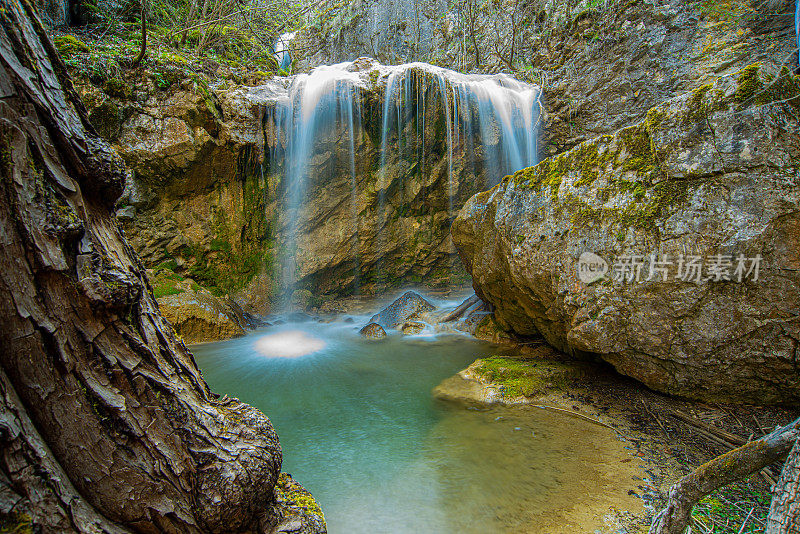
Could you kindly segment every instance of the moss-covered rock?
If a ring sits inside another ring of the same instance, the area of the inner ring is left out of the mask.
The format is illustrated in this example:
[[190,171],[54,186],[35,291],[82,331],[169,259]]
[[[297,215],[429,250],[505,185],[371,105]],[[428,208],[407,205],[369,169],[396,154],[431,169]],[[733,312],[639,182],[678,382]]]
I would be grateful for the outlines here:
[[324,514],[320,506],[310,493],[287,473],[281,473],[274,489],[274,500],[270,507],[268,516],[270,520],[265,532],[269,534],[289,533],[304,534],[324,534],[327,530]]
[[546,346],[540,346],[527,356],[504,356],[498,355],[479,359],[456,375],[445,380],[432,391],[436,398],[451,401],[486,404],[525,404],[533,402],[544,396],[565,391],[596,371],[591,363],[569,360],[563,355]]
[[72,56],[77,53],[88,53],[90,50],[89,46],[75,36],[66,34],[54,37],[53,39],[53,43],[61,56],[67,58]]
[[[800,185],[800,146],[797,142],[800,79],[785,71],[770,71],[756,64],[653,108],[641,123],[585,142],[572,150],[508,177],[497,187],[470,199],[452,226],[452,235],[482,301],[493,304],[497,327],[523,335],[541,334],[556,349],[575,356],[598,354],[622,372],[664,392],[707,400],[792,404],[800,401],[800,379],[794,370],[795,336],[800,333],[800,322],[793,310],[800,307]],[[580,256],[588,251],[605,259],[610,275],[586,285],[578,276]],[[689,259],[706,264],[699,276],[686,276]],[[744,275],[758,256],[760,269],[757,280]],[[626,272],[625,257],[635,263]],[[739,261],[746,271],[735,272]]]
[[[200,289],[191,289],[179,290],[174,289],[168,289],[166,294],[157,299],[161,313],[186,343],[198,343],[216,341],[244,335],[245,331],[245,322],[238,309],[232,306],[224,299],[216,297],[206,290]],[[163,286],[155,286],[157,292]]]

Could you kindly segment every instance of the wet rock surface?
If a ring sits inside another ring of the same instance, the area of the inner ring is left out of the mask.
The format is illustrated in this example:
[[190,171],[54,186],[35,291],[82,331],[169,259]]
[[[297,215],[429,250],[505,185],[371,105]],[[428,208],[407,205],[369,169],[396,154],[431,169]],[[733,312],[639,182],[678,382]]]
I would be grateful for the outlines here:
[[383,327],[379,323],[371,322],[363,327],[359,332],[362,336],[368,339],[381,339],[386,337],[386,333]]
[[407,320],[418,316],[423,313],[435,310],[435,306],[428,301],[419,294],[413,291],[408,291],[380,312],[372,317],[370,323],[377,323],[385,328],[394,329],[401,325]]

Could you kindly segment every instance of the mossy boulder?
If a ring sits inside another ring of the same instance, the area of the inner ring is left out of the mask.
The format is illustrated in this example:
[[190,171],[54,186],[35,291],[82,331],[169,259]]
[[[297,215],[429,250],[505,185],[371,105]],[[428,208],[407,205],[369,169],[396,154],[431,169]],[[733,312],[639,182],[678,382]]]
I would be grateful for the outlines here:
[[161,313],[186,343],[198,343],[222,340],[240,336],[245,334],[245,322],[236,308],[232,306],[223,299],[215,296],[206,290],[202,289],[193,290],[189,289],[172,294],[168,294],[157,299]]
[[[493,306],[497,328],[521,335],[541,335],[556,349],[577,357],[602,357],[618,370],[660,391],[708,401],[789,404],[800,403],[800,376],[796,371],[796,347],[800,334],[800,198],[800,123],[800,77],[755,65],[651,109],[642,122],[580,144],[572,150],[505,178],[497,187],[472,197],[452,225],[452,236],[480,298]],[[586,252],[600,257],[609,271],[604,277],[585,283],[579,273]]]
[[530,356],[505,356],[497,355],[477,360],[466,369],[440,383],[432,392],[436,398],[451,401],[486,404],[525,404],[533,402],[545,395],[565,391],[595,371],[593,364],[566,360],[562,355],[547,347],[541,347]]
[[73,35],[66,34],[54,37],[53,39],[53,43],[61,56],[65,58],[75,55],[77,53],[89,53],[90,49],[88,45]]

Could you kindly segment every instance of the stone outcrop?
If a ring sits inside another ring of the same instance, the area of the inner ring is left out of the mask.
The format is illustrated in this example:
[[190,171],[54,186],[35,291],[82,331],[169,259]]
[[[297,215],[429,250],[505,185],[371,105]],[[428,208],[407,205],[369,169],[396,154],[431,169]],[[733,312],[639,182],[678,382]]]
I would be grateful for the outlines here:
[[410,319],[417,319],[423,313],[435,310],[435,306],[414,291],[407,291],[401,296],[380,312],[371,318],[370,323],[376,323],[385,328],[394,329],[402,325]]
[[260,169],[264,158],[264,139],[261,121],[264,103],[281,91],[281,84],[268,84],[257,88],[213,90],[200,79],[185,78],[179,73],[168,89],[160,89],[155,79],[135,72],[120,80],[110,80],[100,87],[85,81],[77,85],[95,127],[109,139],[132,171],[118,205],[118,216],[131,243],[149,267],[167,267],[193,279],[218,294],[232,293],[241,289],[272,260],[271,250],[274,243],[274,234],[266,203],[276,187],[266,180]]
[[158,299],[159,308],[161,313],[171,324],[186,343],[198,343],[222,340],[243,335],[246,331],[243,318],[237,315],[235,310],[222,299],[216,297],[206,290],[200,289],[196,291],[190,290],[174,295],[165,296]]
[[539,346],[523,358],[496,356],[479,359],[465,369],[441,382],[433,391],[434,397],[452,402],[487,404],[528,404],[547,394],[566,390],[575,381],[586,377],[597,371],[596,365],[585,362],[564,361],[563,355],[546,346]]
[[[642,1],[605,3],[606,7],[593,8],[582,1],[566,15],[566,22],[553,28],[552,34],[539,33],[526,43],[527,51],[523,57],[530,61],[534,77],[542,79],[547,111],[543,126],[547,156],[557,154],[595,137],[613,132],[642,120],[649,109],[681,93],[691,91],[757,62],[769,68],[779,68],[789,62],[793,44],[787,36],[793,27],[794,2],[790,0],[748,0],[733,2],[689,2],[671,0],[666,2]],[[557,2],[554,8],[566,9],[562,2]]]
[[[540,334],[556,349],[574,355],[597,354],[622,372],[660,391],[704,400],[788,404],[800,402],[797,348],[800,337],[800,217],[800,141],[800,78],[755,65],[651,109],[642,123],[585,142],[571,150],[504,179],[499,186],[471,198],[454,223],[451,233],[481,299],[492,305],[499,326],[522,335]],[[580,257],[589,252],[602,258],[595,272],[607,275],[587,285],[579,276]],[[693,265],[704,263],[699,276]],[[760,257],[756,278],[754,258]]]

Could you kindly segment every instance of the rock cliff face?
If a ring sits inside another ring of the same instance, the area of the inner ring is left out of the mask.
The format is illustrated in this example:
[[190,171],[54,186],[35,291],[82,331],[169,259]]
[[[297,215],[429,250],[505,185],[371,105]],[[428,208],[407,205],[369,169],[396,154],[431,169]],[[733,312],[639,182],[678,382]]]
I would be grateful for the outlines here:
[[[308,158],[303,201],[295,219],[287,206],[293,185],[286,177],[286,134],[275,121],[288,97],[290,79],[278,78],[258,87],[209,88],[195,79],[177,79],[167,91],[159,89],[157,79],[129,73],[122,90],[119,83],[92,84],[86,80],[78,86],[95,126],[111,140],[132,171],[117,212],[129,239],[149,267],[165,267],[194,279],[217,294],[236,294],[249,310],[263,311],[281,297],[282,260],[291,246],[296,247],[296,290],[311,291],[315,301],[356,292],[368,293],[409,283],[437,286],[467,283],[448,233],[456,211],[471,195],[490,185],[487,168],[473,164],[484,152],[479,131],[471,138],[452,139],[452,153],[448,151],[447,112],[440,96],[440,80],[423,68],[409,70],[408,99],[419,103],[404,107],[399,130],[394,126],[386,139],[389,155],[382,158],[384,97],[391,70],[367,59],[354,64],[357,104],[353,139],[341,125],[323,135]],[[287,242],[293,226],[297,231],[296,243]],[[350,161],[351,143],[356,159]]]
[[[754,65],[650,109],[644,121],[610,135],[600,136],[507,178],[499,186],[471,198],[451,228],[454,240],[482,299],[494,305],[499,325],[521,334],[541,333],[552,346],[571,354],[597,353],[621,372],[664,392],[705,400],[796,404],[800,399],[797,352],[800,323],[800,219],[797,214],[800,201],[800,80],[785,69],[778,72]],[[593,261],[599,275],[608,267],[607,275],[587,285],[578,274]]]
[[242,288],[268,262],[273,231],[267,212],[267,204],[273,190],[261,174],[260,165],[264,157],[264,139],[261,121],[264,103],[281,90],[280,86],[214,91],[197,80],[179,78],[168,90],[159,89],[156,80],[130,73],[128,79],[99,86],[86,82],[78,86],[93,123],[103,135],[111,140],[132,171],[118,206],[118,215],[129,239],[149,267],[163,266],[187,275],[218,293],[229,293]]
[[447,3],[436,0],[357,0],[342,7],[334,17],[299,33],[294,44],[300,70],[322,63],[352,60],[365,54],[387,63],[424,61],[468,72],[509,72],[542,85],[546,101],[544,136],[549,154],[559,153],[586,140],[637,122],[652,107],[680,93],[708,84],[721,75],[731,74],[755,62],[781,66],[797,57],[792,55],[795,5],[794,0],[754,0],[716,2],[580,0],[573,2],[550,0],[481,3],[468,0]]

